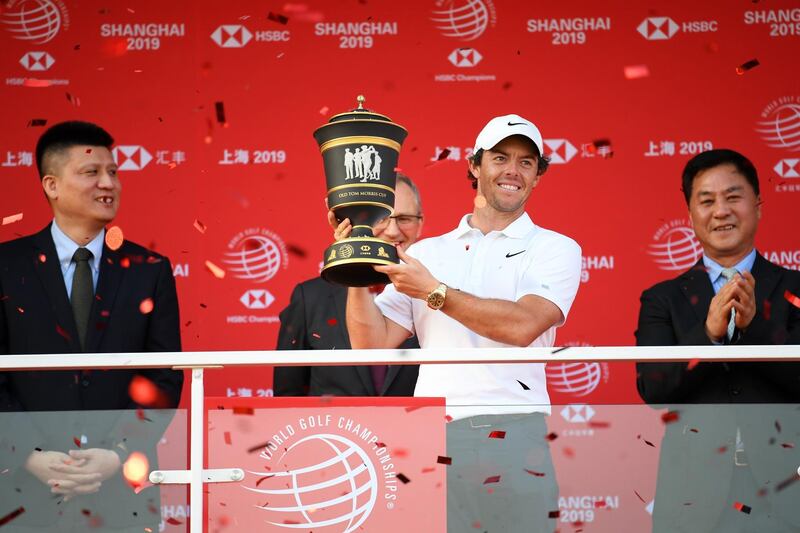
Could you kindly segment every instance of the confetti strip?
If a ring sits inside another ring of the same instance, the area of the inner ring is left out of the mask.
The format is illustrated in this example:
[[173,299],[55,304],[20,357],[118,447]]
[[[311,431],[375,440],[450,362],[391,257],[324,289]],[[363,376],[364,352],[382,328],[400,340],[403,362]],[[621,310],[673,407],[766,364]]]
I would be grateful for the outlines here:
[[661,419],[664,424],[667,424],[675,422],[679,420],[680,416],[678,411],[669,411],[662,414]]
[[4,526],[25,512],[25,507],[18,507],[18,508],[4,516],[0,518],[0,526]]
[[336,318],[330,318],[327,320],[327,324],[332,327],[333,326],[337,325],[338,322]]
[[646,504],[647,503],[642,497],[635,489],[634,492],[638,498],[639,498],[641,502]]
[[146,315],[152,312],[154,308],[154,304],[152,298],[147,298],[142,300],[139,306],[139,310],[141,313]]
[[608,428],[611,426],[610,422],[600,421],[589,421],[588,423],[589,427],[601,429]]
[[224,102],[220,101],[215,103],[215,110],[217,122],[220,124],[225,125],[227,124],[225,116]]
[[28,122],[27,127],[42,127],[46,125],[47,123],[47,119],[43,119],[35,118],[36,119],[32,119]]
[[504,439],[507,432],[503,431],[497,431],[497,430],[489,433],[488,438],[492,439]]
[[549,441],[553,441],[558,438],[558,435],[554,432],[552,432],[547,435],[546,435],[545,439]]
[[743,504],[742,503],[737,501],[733,505],[734,508],[739,511],[746,514],[750,514],[752,509],[748,506]]
[[226,274],[224,270],[216,265],[212,262],[206,259],[205,264],[206,268],[218,279],[223,279]]
[[253,415],[255,410],[251,407],[239,406],[237,406],[233,408],[233,414],[236,415]]
[[197,219],[195,219],[193,223],[194,228],[199,232],[202,234],[205,234],[207,228],[206,225]]
[[2,223],[2,225],[5,225],[17,222],[23,219],[23,212],[22,214],[21,212],[16,214],[8,216],[3,218]]
[[645,78],[650,76],[649,66],[645,65],[630,65],[624,67],[624,77],[629,80]]
[[538,477],[545,477],[546,475],[545,473],[541,472],[539,472],[527,469],[524,469],[525,472],[531,475]]
[[796,482],[800,480],[800,473],[797,473],[776,485],[775,492],[779,492],[785,489]]
[[410,482],[410,479],[402,473],[398,473],[397,476],[397,477],[402,483],[406,484]]
[[441,161],[447,159],[451,152],[450,148],[446,148],[441,151],[436,160],[437,161]]
[[492,483],[499,483],[501,476],[499,475],[493,475],[495,476],[490,476],[485,479],[483,483],[484,485]]
[[559,510],[555,510],[553,511],[549,511],[548,514],[548,518],[555,519],[559,518],[560,514],[560,512]]
[[800,298],[795,295],[788,290],[786,290],[784,294],[784,298],[790,303],[796,307],[800,308]]
[[63,329],[60,325],[56,324],[56,331],[57,333],[68,341],[71,341],[71,337],[67,331]]
[[269,12],[266,19],[276,22],[280,24],[286,25],[287,24],[289,19],[285,15],[273,13],[274,12]]
[[166,521],[167,523],[173,525],[181,525],[184,523],[183,522],[173,517],[170,517],[166,519]]
[[324,116],[328,114],[330,109],[328,106],[323,106],[319,111],[320,114]]
[[275,474],[268,474],[268,475],[261,477],[256,483],[256,487],[257,487],[264,481],[271,478],[275,477]]
[[744,63],[737,67],[736,66],[736,71],[737,75],[742,75],[746,72],[760,65],[760,62],[754,58]]
[[231,435],[229,431],[225,431],[224,434],[224,441],[226,445],[230,445],[232,444]]
[[138,404],[144,406],[152,406],[158,403],[161,395],[159,389],[153,382],[141,375],[137,375],[131,380],[128,391],[131,398]]
[[443,456],[438,456],[437,458],[437,462],[438,464],[451,465],[452,463],[452,459],[451,457]]
[[556,354],[563,351],[568,349],[570,347],[568,346],[562,346],[564,347],[560,347],[552,351],[551,354]]
[[287,244],[287,251],[291,254],[295,255],[300,258],[306,258],[307,254],[306,250],[296,245],[292,244]]
[[687,370],[693,370],[700,362],[700,360],[698,359],[691,359],[687,364]]
[[524,383],[518,380],[515,380],[519,383],[523,390],[530,390],[530,387],[528,386]]

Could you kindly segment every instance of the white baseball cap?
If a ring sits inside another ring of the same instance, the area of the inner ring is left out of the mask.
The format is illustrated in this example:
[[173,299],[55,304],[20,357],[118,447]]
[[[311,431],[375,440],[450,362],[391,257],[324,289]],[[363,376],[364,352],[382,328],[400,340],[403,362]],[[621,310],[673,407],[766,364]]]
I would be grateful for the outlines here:
[[514,135],[522,135],[528,138],[535,144],[539,151],[540,156],[544,154],[543,143],[542,136],[538,128],[531,122],[515,114],[510,114],[493,118],[486,124],[477,137],[475,143],[474,152],[480,149],[487,150],[492,148],[507,137]]

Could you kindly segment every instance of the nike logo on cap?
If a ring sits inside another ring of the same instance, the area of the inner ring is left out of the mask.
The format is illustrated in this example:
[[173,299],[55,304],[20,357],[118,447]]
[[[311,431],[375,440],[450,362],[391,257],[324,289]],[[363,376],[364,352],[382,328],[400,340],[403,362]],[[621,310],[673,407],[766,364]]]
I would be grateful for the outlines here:
[[508,126],[525,125],[527,124],[524,122],[517,123],[513,123],[509,121],[507,124]]
[[523,250],[512,254],[511,253],[507,253],[505,257],[508,258],[518,255],[526,251],[527,250]]

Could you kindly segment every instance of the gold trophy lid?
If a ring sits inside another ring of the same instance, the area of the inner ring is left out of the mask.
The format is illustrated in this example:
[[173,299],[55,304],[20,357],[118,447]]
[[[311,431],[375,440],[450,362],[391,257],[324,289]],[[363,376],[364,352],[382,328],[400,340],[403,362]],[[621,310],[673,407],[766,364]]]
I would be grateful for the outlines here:
[[357,107],[347,112],[341,113],[333,116],[329,119],[329,123],[339,122],[347,120],[375,120],[385,122],[392,122],[390,118],[384,115],[372,111],[364,107],[364,103],[366,99],[364,95],[358,95],[356,99],[357,103]]

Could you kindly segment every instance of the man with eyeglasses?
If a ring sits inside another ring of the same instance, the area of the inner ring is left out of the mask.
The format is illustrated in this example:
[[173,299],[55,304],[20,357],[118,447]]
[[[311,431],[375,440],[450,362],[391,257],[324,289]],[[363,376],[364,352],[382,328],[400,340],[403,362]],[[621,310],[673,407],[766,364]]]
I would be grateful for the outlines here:
[[[276,396],[315,396],[326,395],[349,396],[413,396],[419,365],[363,366],[275,367],[274,390]],[[294,288],[289,305],[279,314],[281,322],[277,350],[322,349],[347,349],[351,348],[345,320],[347,288],[330,283],[318,277],[299,284]],[[418,239],[421,233],[423,220],[421,202],[417,187],[408,176],[398,174],[395,195],[395,214],[378,222],[373,228],[374,235],[404,250]],[[402,348],[419,348],[416,336],[405,340]],[[343,237],[338,230],[333,237],[337,240]]]

